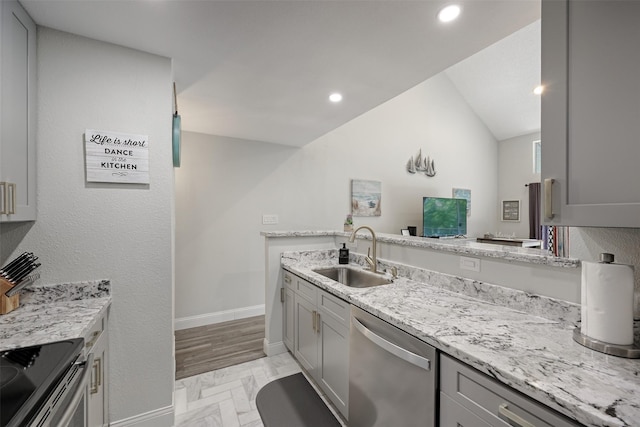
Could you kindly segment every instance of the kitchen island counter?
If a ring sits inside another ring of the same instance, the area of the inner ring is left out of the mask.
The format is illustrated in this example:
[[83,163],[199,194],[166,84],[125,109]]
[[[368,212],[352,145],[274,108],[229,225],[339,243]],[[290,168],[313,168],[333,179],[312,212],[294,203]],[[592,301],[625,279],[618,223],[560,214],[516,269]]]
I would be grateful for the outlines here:
[[[640,419],[640,361],[609,356],[585,348],[573,341],[572,333],[579,316],[579,305],[568,303],[458,277],[413,268],[405,265],[381,262],[383,267],[397,266],[401,276],[388,285],[362,289],[350,288],[316,273],[312,269],[338,265],[336,250],[282,253],[282,267],[294,274],[392,324],[508,386],[586,426],[637,426]],[[362,257],[352,255],[351,264],[363,264]]]
[[85,337],[94,325],[107,311],[111,303],[110,290],[110,284],[108,280],[53,285],[36,285],[23,290],[20,299],[20,306],[10,313],[0,316],[0,351],[74,338]]

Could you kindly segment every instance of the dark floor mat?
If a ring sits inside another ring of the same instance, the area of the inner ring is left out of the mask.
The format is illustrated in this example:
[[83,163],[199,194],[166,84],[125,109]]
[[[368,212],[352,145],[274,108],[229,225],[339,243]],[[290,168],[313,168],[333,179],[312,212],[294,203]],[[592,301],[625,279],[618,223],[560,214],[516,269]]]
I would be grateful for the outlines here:
[[258,393],[256,397],[256,405],[265,427],[341,427],[339,422],[309,383],[301,372],[293,375],[276,380],[264,386]]

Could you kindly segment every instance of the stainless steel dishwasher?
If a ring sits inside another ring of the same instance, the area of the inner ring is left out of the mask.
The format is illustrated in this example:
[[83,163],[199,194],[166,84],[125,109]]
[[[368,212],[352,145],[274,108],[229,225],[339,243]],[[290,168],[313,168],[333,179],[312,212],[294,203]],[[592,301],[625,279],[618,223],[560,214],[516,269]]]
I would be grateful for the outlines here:
[[414,427],[434,427],[436,423],[436,376],[437,368],[436,349],[390,324],[352,305],[351,310],[349,382],[349,427]]

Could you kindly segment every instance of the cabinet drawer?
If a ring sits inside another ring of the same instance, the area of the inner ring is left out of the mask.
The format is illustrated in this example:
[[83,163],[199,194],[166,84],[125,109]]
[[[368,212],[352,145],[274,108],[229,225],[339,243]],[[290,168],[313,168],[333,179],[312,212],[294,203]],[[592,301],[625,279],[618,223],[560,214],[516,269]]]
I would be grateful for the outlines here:
[[551,409],[531,399],[446,355],[441,354],[441,369],[440,386],[442,391],[456,402],[492,426],[502,426],[519,425],[513,421],[511,425],[508,420],[518,417],[537,427],[576,427],[580,425]]
[[296,276],[289,272],[283,270],[283,286],[288,289],[293,290],[295,290],[296,286],[295,285]]
[[294,279],[296,287],[295,290],[297,294],[306,299],[310,302],[316,305],[318,288],[315,286],[309,283],[304,280],[294,276]]
[[456,402],[454,400],[444,393],[440,393],[440,412],[439,427],[492,427],[490,425]]
[[350,305],[343,300],[323,290],[318,290],[318,308],[321,313],[332,317],[342,325],[348,328],[349,326]]

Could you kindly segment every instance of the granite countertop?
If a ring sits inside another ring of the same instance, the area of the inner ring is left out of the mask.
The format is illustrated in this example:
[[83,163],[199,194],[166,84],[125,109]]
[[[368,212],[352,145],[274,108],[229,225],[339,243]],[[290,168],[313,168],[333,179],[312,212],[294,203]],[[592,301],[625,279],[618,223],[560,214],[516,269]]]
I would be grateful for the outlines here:
[[0,315],[0,351],[10,349],[74,338],[85,337],[99,318],[105,314],[111,302],[109,280],[50,285],[34,285],[22,291],[20,298],[20,306],[8,314]]
[[[620,358],[599,353],[586,348],[573,341],[572,333],[579,316],[579,305],[556,300],[498,286],[379,260],[384,267],[397,266],[400,275],[392,284],[364,289],[350,288],[313,272],[312,268],[337,265],[337,250],[282,253],[282,268],[385,320],[505,384],[587,426],[640,426],[640,360]],[[351,265],[363,264],[362,257],[351,254]]]
[[[581,264],[579,259],[557,257],[542,249],[532,248],[525,248],[505,245],[482,243],[477,242],[475,238],[445,238],[441,239],[380,233],[376,233],[376,239],[378,243],[385,243],[411,247],[431,249],[443,252],[450,252],[472,256],[477,256],[500,259],[504,260],[565,268],[579,268]],[[348,232],[327,230],[323,231],[303,230],[301,231],[264,231],[260,234],[267,238],[308,237],[321,237],[325,236],[344,237],[350,237],[352,233]],[[368,240],[372,239],[370,234],[366,232],[359,233],[356,238]]]

